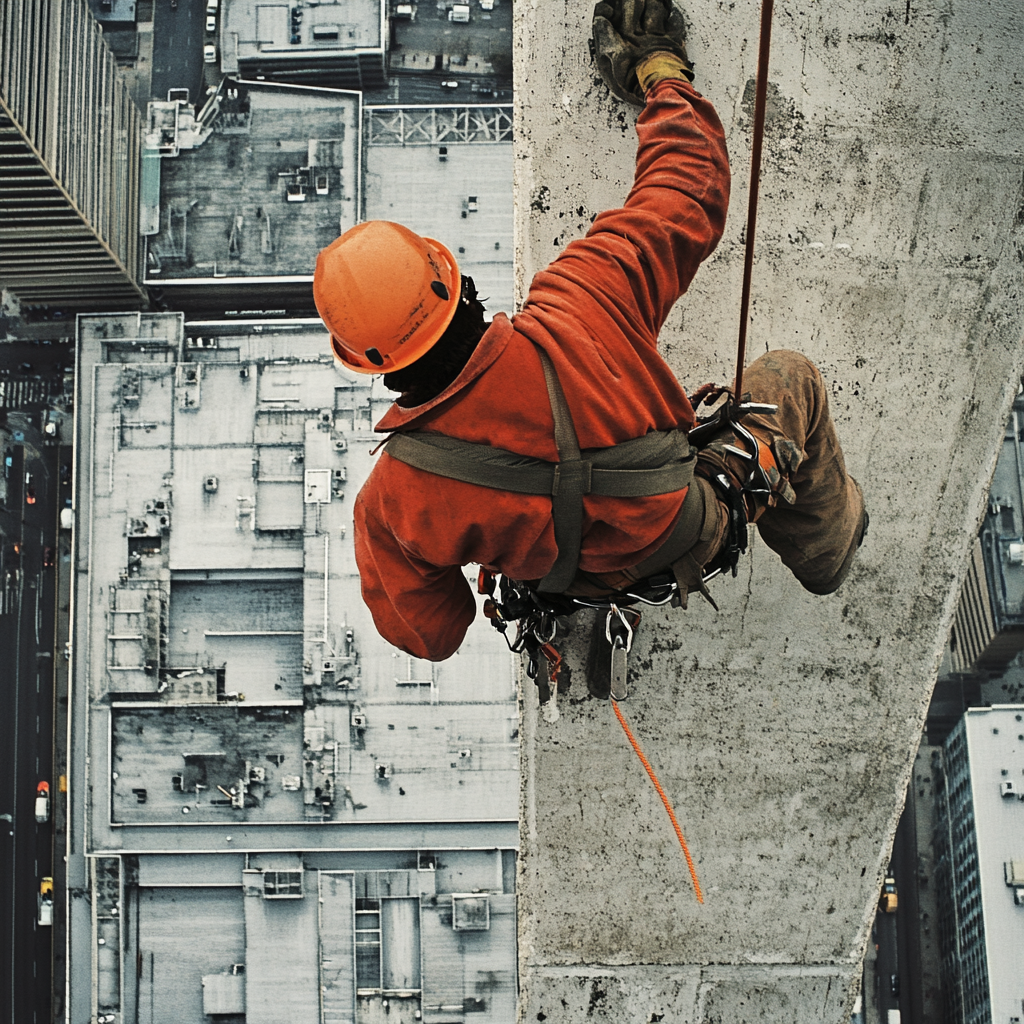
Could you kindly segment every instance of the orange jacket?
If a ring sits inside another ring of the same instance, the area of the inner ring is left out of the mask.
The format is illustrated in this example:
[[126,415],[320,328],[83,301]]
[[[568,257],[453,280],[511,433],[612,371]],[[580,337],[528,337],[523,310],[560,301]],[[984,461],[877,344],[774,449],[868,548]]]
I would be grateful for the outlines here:
[[[498,313],[459,377],[438,397],[414,408],[390,407],[376,430],[422,429],[557,462],[552,415],[535,344],[545,349],[557,370],[582,448],[603,448],[658,430],[693,426],[693,410],[681,386],[656,349],[658,333],[673,305],[722,236],[728,203],[729,171],[723,130],[711,104],[683,81],[668,80],[652,88],[637,123],[639,145],[634,185],[624,207],[598,215],[584,239],[572,242],[550,266],[534,278],[524,309],[511,320]],[[476,600],[461,566],[481,563],[517,579],[539,579],[551,569],[556,557],[550,498],[488,489],[423,472],[383,454],[355,501],[355,545],[363,595],[382,637],[413,656],[441,661],[456,652],[475,613]],[[657,549],[670,532],[686,491],[637,499],[590,495],[585,498],[581,568],[595,573],[633,566]]]

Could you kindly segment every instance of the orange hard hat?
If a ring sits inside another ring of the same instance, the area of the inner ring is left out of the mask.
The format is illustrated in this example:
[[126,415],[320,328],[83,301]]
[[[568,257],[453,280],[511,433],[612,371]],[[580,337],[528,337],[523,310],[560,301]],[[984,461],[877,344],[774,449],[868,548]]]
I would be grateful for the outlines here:
[[313,285],[314,300],[320,316],[331,334],[334,355],[346,368],[363,373],[386,373],[404,368],[419,359],[438,341],[454,316],[461,295],[461,276],[455,259],[445,246],[396,223],[378,220],[365,222],[348,230],[318,254]]

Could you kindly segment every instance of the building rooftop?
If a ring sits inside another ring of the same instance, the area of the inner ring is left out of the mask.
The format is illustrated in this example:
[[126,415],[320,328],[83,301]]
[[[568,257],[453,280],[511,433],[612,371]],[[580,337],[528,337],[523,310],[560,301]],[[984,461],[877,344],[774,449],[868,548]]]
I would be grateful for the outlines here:
[[[88,1001],[94,963],[99,1016],[157,1004],[177,1022],[337,1022],[363,1015],[395,1021],[445,1022],[468,1006],[481,1024],[508,1024],[515,1007],[515,865],[518,824],[518,719],[512,655],[482,617],[457,655],[437,666],[411,658],[381,640],[361,599],[352,546],[352,500],[372,467],[373,425],[391,400],[377,379],[343,372],[329,355],[320,322],[185,324],[179,313],[84,316],[79,319],[75,522],[77,579],[74,632],[69,878],[80,878],[92,901],[71,900],[71,991],[75,1012]],[[143,965],[120,975],[120,963]]]
[[1024,705],[1004,705],[967,710],[964,721],[977,849],[981,907],[984,924],[986,958],[993,1020],[1010,1020],[1019,1015],[1024,997],[1024,980],[1020,968],[1020,952],[1024,947]]
[[[135,953],[143,951],[143,970],[127,978],[127,989],[142,1006],[157,1005],[179,1024],[205,1024],[209,1014],[237,1014],[249,1024],[277,1024],[283,1019],[311,1024],[355,1019],[356,1000],[387,994],[396,1006],[393,1019],[412,1020],[412,1007],[420,1008],[425,1021],[444,1022],[466,1007],[481,1024],[506,1024],[514,1018],[516,984],[514,892],[493,851],[449,851],[404,863],[397,857],[379,859],[375,869],[358,868],[351,855],[320,867],[295,854],[190,858],[187,878],[181,858],[144,858],[138,876],[138,931],[125,936],[125,952],[136,962]],[[202,935],[202,942],[182,942],[183,935]]]
[[365,111],[366,150],[365,219],[395,220],[422,234],[436,238],[450,248],[464,273],[473,277],[489,311],[513,313],[513,194],[509,186],[513,168],[511,107],[368,107]]
[[300,61],[310,68],[340,53],[363,50],[382,51],[385,34],[384,22],[386,15],[385,5],[379,0],[317,0],[311,3],[269,2],[264,0],[232,0],[222,8],[220,34],[222,53],[222,65],[226,71],[236,70],[239,63],[251,60],[267,63]]
[[81,644],[89,665],[94,767],[110,755],[112,772],[96,771],[95,835],[137,826],[268,825],[516,820],[518,726],[511,655],[482,619],[458,654],[441,665],[419,662],[381,641],[361,600],[351,540],[351,502],[371,468],[372,423],[390,400],[373,379],[343,372],[328,355],[321,326],[211,325],[188,337],[178,315],[81,318],[82,367],[96,424],[79,457],[88,461],[78,507],[90,526],[88,557],[92,610]]
[[223,284],[223,278],[300,276],[311,280],[317,252],[358,221],[360,204],[360,95],[337,90],[224,79],[217,95],[201,113],[200,124],[212,126],[212,133],[198,144],[161,159],[159,231],[148,239],[147,282],[152,285],[175,279],[206,279]]

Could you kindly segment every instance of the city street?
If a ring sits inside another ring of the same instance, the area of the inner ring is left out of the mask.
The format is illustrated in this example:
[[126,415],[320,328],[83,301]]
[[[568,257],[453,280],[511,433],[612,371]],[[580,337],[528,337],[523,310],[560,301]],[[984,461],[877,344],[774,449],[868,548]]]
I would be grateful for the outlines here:
[[[12,376],[8,371],[6,395],[20,394],[33,401],[30,409],[3,409],[2,439],[4,463],[3,500],[0,504],[0,679],[0,698],[6,713],[0,717],[0,749],[3,757],[0,779],[0,865],[3,881],[0,888],[4,926],[0,931],[0,958],[3,978],[0,1000],[2,1019],[20,1022],[40,1022],[52,1020],[51,998],[54,927],[39,924],[40,880],[54,875],[53,805],[60,799],[59,784],[53,772],[54,742],[54,634],[57,518],[60,483],[57,445],[44,442],[40,427],[48,386],[28,387],[34,380],[24,377],[25,388],[11,388]],[[36,822],[35,805],[39,782],[49,784],[50,812],[46,821]],[[9,370],[14,348],[4,347],[2,369]],[[59,911],[61,894],[54,892],[54,910]]]
[[[443,106],[509,104],[513,101],[511,84],[502,82],[496,78],[483,78],[454,70],[447,72],[428,72],[405,69],[393,65],[390,71],[390,87],[386,90],[369,90],[364,93],[364,103],[382,105],[424,105]],[[459,83],[454,87],[441,85],[442,81]]]
[[169,0],[155,0],[153,16],[153,53],[151,95],[153,99],[166,100],[168,90],[174,88],[188,88],[191,102],[201,105],[203,101],[203,45],[208,42],[215,42],[215,37],[205,33],[206,9],[205,0],[179,0],[174,4]]

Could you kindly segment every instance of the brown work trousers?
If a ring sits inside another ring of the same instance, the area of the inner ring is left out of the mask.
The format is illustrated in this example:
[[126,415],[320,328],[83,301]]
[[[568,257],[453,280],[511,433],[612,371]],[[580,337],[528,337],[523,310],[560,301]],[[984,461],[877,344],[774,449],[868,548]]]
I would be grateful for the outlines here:
[[[772,451],[779,474],[770,499],[755,498],[749,512],[763,539],[807,590],[820,595],[835,591],[846,576],[867,525],[862,490],[847,470],[829,409],[827,392],[820,372],[804,355],[780,349],[763,355],[744,371],[743,388],[753,402],[778,405],[775,414],[749,414],[742,419],[743,426]],[[722,465],[739,481],[747,472],[744,460],[723,448],[726,443],[745,448],[728,430],[715,437],[699,457],[699,464]],[[724,521],[719,532],[724,539]]]

